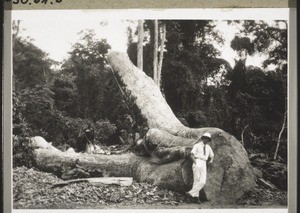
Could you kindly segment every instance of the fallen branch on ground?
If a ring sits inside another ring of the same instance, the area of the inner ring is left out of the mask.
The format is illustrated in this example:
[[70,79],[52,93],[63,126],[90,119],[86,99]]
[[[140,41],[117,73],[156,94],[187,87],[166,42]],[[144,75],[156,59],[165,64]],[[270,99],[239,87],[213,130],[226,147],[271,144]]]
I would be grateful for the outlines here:
[[133,178],[129,177],[102,177],[98,178],[89,178],[75,179],[66,181],[62,181],[57,183],[52,184],[52,188],[62,186],[64,186],[72,183],[85,182],[91,183],[92,185],[96,185],[103,184],[110,185],[129,186],[132,184],[133,180]]
[[259,183],[265,187],[266,187],[273,190],[277,190],[277,187],[271,183],[262,178],[258,178]]

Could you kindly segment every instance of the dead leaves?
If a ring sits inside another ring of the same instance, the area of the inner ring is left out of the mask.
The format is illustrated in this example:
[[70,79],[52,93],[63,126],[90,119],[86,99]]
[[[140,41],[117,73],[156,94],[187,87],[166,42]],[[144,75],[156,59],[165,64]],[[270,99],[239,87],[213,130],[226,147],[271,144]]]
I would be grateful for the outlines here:
[[[62,187],[51,188],[52,184],[63,181],[50,173],[40,172],[36,170],[23,167],[19,167],[13,169],[13,194],[14,208],[20,208],[24,209],[33,208],[83,208],[83,207],[94,208],[106,206],[110,208],[114,208],[118,206],[153,206],[158,205],[164,208],[164,206],[175,206],[186,205],[190,203],[188,198],[184,195],[171,191],[157,187],[147,183],[138,183],[134,181],[132,185],[124,187],[113,185],[103,185],[95,186],[85,182],[76,183]],[[241,201],[240,206],[245,207],[252,205],[259,206],[282,205],[287,205],[287,196],[286,192],[278,191],[272,191],[260,188],[256,188],[253,192],[244,197]],[[214,208],[219,205],[213,202],[205,203],[208,208]]]
[[38,171],[33,169],[28,169],[25,167],[19,167],[14,169],[13,181],[14,208],[75,208],[75,206],[79,207],[82,205],[89,205],[93,206],[101,204],[111,206],[117,205],[128,206],[139,204],[151,204],[174,205],[184,202],[185,196],[181,194],[167,190],[162,189],[147,183],[141,183],[133,182],[132,186],[124,187],[113,185],[104,185],[94,186],[87,183],[76,183],[59,188],[51,188],[52,184],[62,180],[52,174]]
[[240,204],[247,206],[262,206],[281,205],[286,206],[287,204],[287,192],[278,190],[272,190],[261,187],[257,185],[252,192],[248,192],[250,193],[244,195],[240,201]]

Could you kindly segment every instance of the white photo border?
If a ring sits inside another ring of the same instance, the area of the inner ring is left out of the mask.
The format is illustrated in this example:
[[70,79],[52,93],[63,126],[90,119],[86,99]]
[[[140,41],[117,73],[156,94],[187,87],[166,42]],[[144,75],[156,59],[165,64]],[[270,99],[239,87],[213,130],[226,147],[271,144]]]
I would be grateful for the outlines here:
[[[286,8],[247,8],[235,9],[228,8],[224,9],[128,9],[124,10],[120,9],[94,10],[79,10],[87,14],[87,20],[92,17],[96,16],[100,19],[191,19],[220,20],[274,20],[279,19],[288,21],[288,37],[289,35],[288,47],[288,142],[288,208],[276,209],[208,209],[201,210],[195,209],[172,209],[172,212],[253,212],[261,211],[266,212],[296,212],[295,206],[297,202],[296,194],[297,194],[297,161],[297,80],[296,33],[296,9]],[[64,13],[69,15],[76,14],[77,10],[19,10],[17,11],[4,11],[4,35],[3,94],[2,98],[3,102],[3,146],[4,150],[3,152],[4,162],[3,166],[4,182],[4,195],[11,195],[9,196],[4,196],[4,207],[5,212],[57,212],[98,212],[100,209],[91,209],[87,210],[81,209],[62,210],[58,209],[48,210],[36,210],[12,209],[12,118],[12,49],[11,26],[12,20],[17,19],[22,20],[22,17],[29,19],[31,14],[40,14],[42,18],[60,19]],[[169,212],[169,209],[157,210],[153,209],[149,210],[145,209],[101,209],[102,212]]]

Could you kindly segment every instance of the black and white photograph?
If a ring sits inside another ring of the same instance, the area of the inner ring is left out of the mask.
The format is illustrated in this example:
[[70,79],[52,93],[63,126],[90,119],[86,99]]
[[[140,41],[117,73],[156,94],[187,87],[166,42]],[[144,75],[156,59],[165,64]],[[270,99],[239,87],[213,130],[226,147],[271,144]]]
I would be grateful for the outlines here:
[[288,210],[288,114],[288,78],[289,74],[288,47],[288,30],[289,26],[288,11],[283,9],[256,10],[248,17],[243,10],[228,11],[224,10],[177,9],[171,10],[107,10],[13,11],[11,27],[12,37],[12,189],[13,209],[215,209],[267,209]]

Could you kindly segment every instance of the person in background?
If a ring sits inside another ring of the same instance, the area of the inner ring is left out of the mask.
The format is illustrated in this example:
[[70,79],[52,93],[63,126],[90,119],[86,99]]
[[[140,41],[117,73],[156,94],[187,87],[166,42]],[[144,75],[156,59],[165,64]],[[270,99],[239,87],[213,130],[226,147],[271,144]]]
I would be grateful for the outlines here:
[[187,192],[187,196],[191,198],[194,202],[201,203],[199,196],[200,191],[204,186],[206,182],[207,172],[206,162],[211,163],[213,162],[214,154],[211,148],[207,143],[211,141],[211,134],[209,133],[205,133],[195,143],[191,152],[191,158],[193,162],[193,168],[192,166],[193,174],[193,186],[191,190]]
[[95,150],[94,143],[94,130],[91,124],[90,123],[88,127],[85,131],[84,134],[84,138],[86,141],[86,145],[85,152],[90,154],[91,153]]
[[91,153],[94,149],[94,130],[91,124],[90,123],[86,129],[84,129],[83,133],[80,134],[79,139],[77,142],[77,152],[82,152]]

